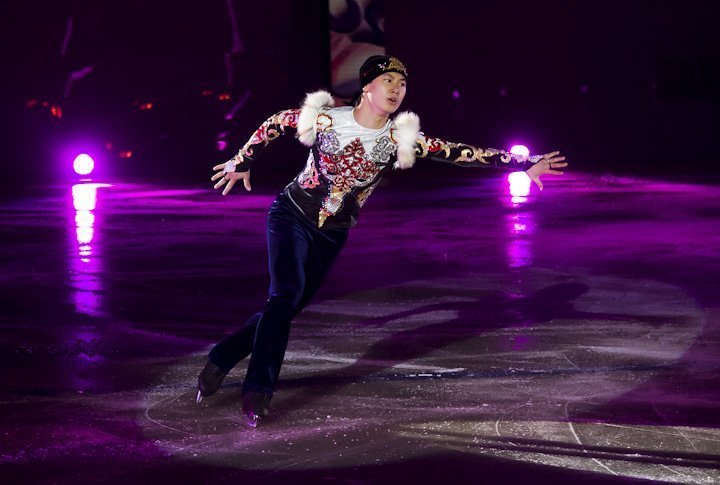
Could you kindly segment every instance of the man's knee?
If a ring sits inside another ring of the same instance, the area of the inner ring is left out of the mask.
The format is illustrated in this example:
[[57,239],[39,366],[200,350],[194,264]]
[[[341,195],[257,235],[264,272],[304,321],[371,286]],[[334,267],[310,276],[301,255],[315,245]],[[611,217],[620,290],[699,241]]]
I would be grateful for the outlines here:
[[295,315],[297,306],[300,302],[302,296],[302,292],[295,289],[284,289],[278,291],[272,292],[269,297],[266,304],[265,312],[270,311],[276,312],[289,315],[291,317]]

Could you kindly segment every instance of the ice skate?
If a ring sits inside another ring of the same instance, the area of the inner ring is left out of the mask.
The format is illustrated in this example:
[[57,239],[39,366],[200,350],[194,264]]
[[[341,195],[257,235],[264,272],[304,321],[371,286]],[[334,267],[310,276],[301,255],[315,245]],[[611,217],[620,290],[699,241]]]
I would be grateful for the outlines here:
[[198,403],[205,397],[215,394],[220,387],[227,373],[208,360],[205,366],[198,377],[198,391],[196,399]]
[[266,393],[259,391],[249,391],[243,394],[242,414],[245,424],[250,427],[253,428],[257,427],[258,423],[269,414],[269,408],[271,397]]

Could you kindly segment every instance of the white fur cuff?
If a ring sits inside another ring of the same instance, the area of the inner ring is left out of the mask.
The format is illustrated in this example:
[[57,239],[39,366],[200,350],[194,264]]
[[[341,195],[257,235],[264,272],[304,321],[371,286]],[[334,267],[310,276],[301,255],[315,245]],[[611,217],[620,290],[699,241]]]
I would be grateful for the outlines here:
[[394,136],[398,145],[397,152],[397,160],[394,165],[394,168],[405,169],[411,168],[415,162],[415,147],[420,129],[419,117],[415,114],[411,112],[403,112],[396,117],[394,122],[396,129]]
[[297,128],[298,138],[300,142],[307,146],[313,146],[317,135],[317,130],[316,119],[319,113],[322,108],[334,106],[334,101],[330,93],[322,90],[311,93],[308,93],[305,99],[298,119]]

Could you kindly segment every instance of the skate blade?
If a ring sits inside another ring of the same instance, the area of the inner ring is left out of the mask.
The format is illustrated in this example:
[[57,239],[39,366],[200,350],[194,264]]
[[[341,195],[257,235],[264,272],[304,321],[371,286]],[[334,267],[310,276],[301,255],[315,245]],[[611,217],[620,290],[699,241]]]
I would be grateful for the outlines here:
[[254,429],[257,427],[259,420],[259,416],[258,416],[254,414],[250,415],[245,415],[244,417],[244,421],[245,425],[249,427]]
[[203,397],[200,390],[199,389],[197,395],[196,399],[196,403],[200,403],[202,401]]

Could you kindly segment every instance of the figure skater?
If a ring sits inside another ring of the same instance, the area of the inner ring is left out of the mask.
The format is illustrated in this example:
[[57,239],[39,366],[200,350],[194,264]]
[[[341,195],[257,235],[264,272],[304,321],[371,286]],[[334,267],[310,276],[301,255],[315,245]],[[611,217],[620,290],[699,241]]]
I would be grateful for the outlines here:
[[400,107],[406,94],[408,75],[405,65],[394,56],[371,56],[360,68],[359,77],[362,92],[356,106],[335,107],[331,95],[323,91],[308,94],[301,108],[284,110],[266,120],[232,159],[214,167],[215,189],[225,186],[221,194],[225,195],[241,180],[246,190],[251,191],[250,177],[251,167],[259,154],[269,143],[284,134],[292,133],[311,150],[304,168],[273,202],[268,214],[267,233],[270,278],[269,297],[262,310],[253,316],[238,330],[214,346],[198,378],[198,401],[215,393],[229,371],[249,354],[250,358],[242,390],[242,413],[247,424],[253,428],[267,414],[284,358],[292,319],[309,303],[347,240],[349,229],[356,224],[360,210],[385,173],[392,169],[410,169],[418,157],[439,160],[466,167],[489,167],[524,170],[542,191],[541,176],[547,174],[560,175],[559,169],[568,165],[558,151],[529,157],[429,137],[421,132],[418,116],[407,111],[390,118]]

